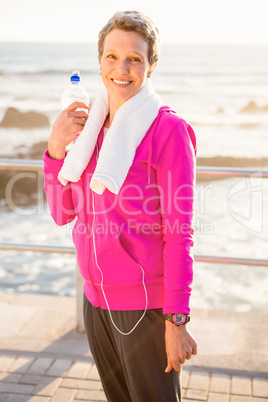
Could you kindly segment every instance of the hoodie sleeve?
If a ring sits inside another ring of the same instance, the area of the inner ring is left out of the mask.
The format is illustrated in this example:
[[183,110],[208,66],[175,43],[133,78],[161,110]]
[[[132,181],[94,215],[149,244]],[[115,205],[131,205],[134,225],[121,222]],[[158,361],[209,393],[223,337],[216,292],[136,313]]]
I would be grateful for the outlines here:
[[190,300],[191,288],[193,277],[193,257],[192,252],[194,231],[192,226],[193,216],[194,192],[196,160],[196,142],[194,133],[191,126],[181,119],[171,133],[160,155],[157,166],[157,182],[160,193],[160,201],[164,247],[163,251],[164,269],[164,281],[165,293],[163,314],[174,313],[190,314]]
[[57,177],[60,170],[63,164],[64,160],[57,160],[50,158],[47,151],[46,151],[43,158],[44,164],[44,188],[51,215],[55,222],[57,224],[61,226],[71,222],[76,216],[72,199],[71,186],[69,182],[65,187],[60,183]]

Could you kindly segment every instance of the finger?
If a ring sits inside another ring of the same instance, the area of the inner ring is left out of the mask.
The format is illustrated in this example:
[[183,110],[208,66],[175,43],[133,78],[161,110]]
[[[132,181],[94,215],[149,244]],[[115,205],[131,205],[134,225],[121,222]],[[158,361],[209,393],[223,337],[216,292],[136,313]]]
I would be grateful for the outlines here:
[[166,373],[170,372],[172,370],[173,366],[171,361],[168,356],[167,360],[168,360],[166,369],[165,370]]
[[183,356],[178,359],[178,360],[180,364],[184,364],[185,362],[185,360],[186,356]]
[[197,354],[197,343],[195,343],[192,349],[192,354],[195,355]]
[[187,353],[186,355],[186,359],[189,360],[191,359],[192,355],[192,353]]
[[[78,124],[74,126],[73,127],[72,133],[75,135],[74,138],[76,137],[77,133],[80,133],[81,135],[82,130],[83,132],[84,126]],[[77,138],[76,139],[77,141]]]
[[67,110],[63,112],[63,119],[72,119],[70,120],[77,118],[75,119],[80,119],[84,121],[86,121],[88,117],[88,114],[86,112],[80,111],[67,111]]
[[81,111],[76,111],[64,110],[63,113],[64,116],[70,118],[74,117],[79,118],[87,119],[88,117],[88,113],[84,111],[80,110]]
[[90,109],[88,108],[90,107],[83,102],[80,102],[76,101],[71,104],[66,108],[63,110],[70,111],[74,111],[78,108]]
[[171,371],[173,367],[172,364],[170,364],[166,367],[165,372],[167,373]]
[[74,118],[74,116],[71,121],[72,125],[75,125],[84,126],[86,122],[86,120],[78,118]]
[[75,112],[71,112],[71,113],[74,117],[87,119],[88,117],[88,113],[84,111],[73,111]]
[[181,371],[181,364],[184,364],[182,362],[176,361],[178,362],[173,362],[173,366],[174,370],[178,372]]

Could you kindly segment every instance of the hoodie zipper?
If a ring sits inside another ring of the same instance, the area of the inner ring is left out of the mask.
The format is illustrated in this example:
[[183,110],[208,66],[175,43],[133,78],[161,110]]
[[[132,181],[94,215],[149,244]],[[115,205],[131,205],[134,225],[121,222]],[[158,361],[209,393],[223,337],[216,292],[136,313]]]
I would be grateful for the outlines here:
[[[92,202],[93,221],[92,224],[92,239],[93,243],[94,257],[96,266],[98,266],[96,251],[95,233],[94,231],[95,219],[94,200],[94,194],[93,190],[91,190]],[[101,307],[99,291],[94,285],[95,290],[96,289],[98,301],[98,307]],[[96,145],[96,163],[98,160],[99,154],[99,150],[98,143]],[[93,272],[92,275],[93,277]]]
[[[92,286],[95,290],[98,296],[98,291],[95,285],[94,277],[93,273],[90,268],[90,265],[88,268],[88,271]],[[88,232],[88,224],[86,208],[86,201],[84,198],[84,212],[85,230],[85,234],[89,233]],[[86,193],[86,187],[85,189],[86,184],[85,180],[85,176],[83,174],[83,185],[84,193]],[[98,298],[99,300],[99,297]]]

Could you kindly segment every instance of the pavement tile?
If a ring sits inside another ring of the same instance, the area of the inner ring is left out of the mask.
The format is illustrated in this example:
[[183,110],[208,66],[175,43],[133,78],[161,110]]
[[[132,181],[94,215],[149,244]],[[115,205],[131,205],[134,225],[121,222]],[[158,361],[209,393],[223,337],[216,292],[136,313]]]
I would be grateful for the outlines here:
[[186,400],[189,399],[205,401],[207,400],[207,391],[201,390],[191,389],[187,389],[186,394]]
[[29,369],[28,372],[28,374],[35,374],[44,375],[48,369],[51,365],[54,359],[48,358],[38,358]]
[[268,401],[268,397],[263,398],[255,397],[251,397],[254,399],[251,399],[255,402],[267,402]]
[[186,388],[181,388],[181,397],[184,398],[186,393],[187,388],[186,390]]
[[62,382],[61,387],[78,389],[91,390],[100,390],[101,388],[101,383],[100,381],[82,380],[78,379],[74,379],[64,378]]
[[31,397],[30,395],[23,395],[13,394],[9,394],[5,401],[10,402],[28,402]]
[[36,387],[34,390],[34,394],[40,396],[53,396],[57,389],[61,384],[62,382],[62,378],[43,377],[41,381]]
[[0,371],[3,372],[8,371],[9,369],[15,361],[16,360],[15,357],[4,356],[0,356]]
[[77,378],[82,379],[86,378],[87,374],[92,367],[92,365],[91,363],[81,362],[75,362],[67,373],[66,376],[66,377],[71,378]]
[[46,375],[50,376],[61,377],[65,376],[65,373],[69,370],[70,366],[71,368],[72,360],[64,359],[57,359],[52,365],[49,369]]
[[77,390],[63,388],[59,388],[52,397],[51,402],[72,402],[77,392]]
[[189,383],[190,377],[190,371],[183,370],[182,373],[181,380],[181,384],[182,388],[187,388]]
[[21,395],[9,394],[7,400],[6,398],[5,402],[49,402],[49,398],[45,397],[34,396],[28,395]]
[[249,396],[233,395],[231,395],[230,402],[267,402],[268,400],[268,398],[261,398]]
[[17,383],[19,382],[22,376],[21,374],[16,374],[4,373],[0,373],[0,381],[6,382]]
[[32,374],[27,374],[23,375],[20,381],[20,383],[27,384],[37,385],[41,381],[42,377],[43,376]]
[[[185,400],[187,402],[197,402],[198,400],[197,399],[193,399],[185,398],[187,399],[184,398],[183,402]],[[201,400],[199,400],[199,401],[200,401]],[[95,401],[94,400],[94,402],[95,402]]]
[[248,396],[252,394],[252,381],[250,377],[242,377],[234,376],[232,377],[231,388],[231,394],[243,395],[247,395]]
[[34,359],[35,358],[27,357],[18,357],[11,366],[8,371],[12,373],[14,372],[17,373],[22,373],[22,374],[26,372],[31,364],[33,363]]
[[212,392],[220,393],[221,392],[229,393],[230,391],[231,381],[231,377],[228,375],[219,374],[213,373],[211,377],[211,379],[209,391]]
[[100,380],[100,378],[97,368],[95,364],[93,364],[92,367],[86,377],[88,379],[96,380]]
[[194,389],[207,391],[209,387],[210,375],[208,372],[203,372],[193,371],[191,374],[189,383],[188,387],[191,389]]
[[0,392],[8,393],[23,394],[33,394],[33,391],[34,387],[30,385],[17,384],[11,383],[7,383],[1,382],[0,385]]
[[98,401],[107,401],[105,394],[103,391],[85,391],[80,390],[76,396],[75,399],[75,401],[83,400],[95,402]]
[[229,402],[229,399],[230,395],[225,393],[218,393],[210,392],[208,396],[208,398],[207,402]]
[[257,396],[264,397],[268,398],[268,379],[264,378],[253,378],[253,396]]

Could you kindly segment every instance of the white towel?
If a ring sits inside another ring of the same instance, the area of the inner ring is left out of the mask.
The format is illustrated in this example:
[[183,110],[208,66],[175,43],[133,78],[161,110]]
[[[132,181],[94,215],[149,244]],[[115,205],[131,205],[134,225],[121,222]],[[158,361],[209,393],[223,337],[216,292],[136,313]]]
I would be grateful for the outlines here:
[[[153,122],[157,116],[159,109],[163,104],[161,99],[155,92],[149,78],[138,93],[129,99],[117,110],[110,128],[104,139],[99,155],[96,167],[90,183],[90,189],[101,195],[106,188],[113,193],[118,194],[124,182],[134,158],[136,150]],[[107,90],[103,89],[97,97],[91,107],[87,121],[83,130],[66,157],[58,176],[59,181],[65,186],[69,181],[77,182],[88,164],[95,148],[99,132],[102,127],[109,112],[109,96]]]

